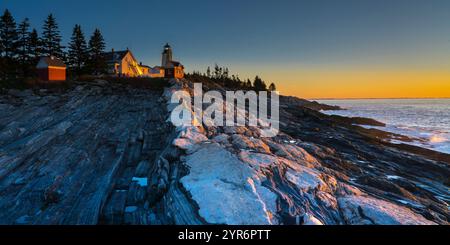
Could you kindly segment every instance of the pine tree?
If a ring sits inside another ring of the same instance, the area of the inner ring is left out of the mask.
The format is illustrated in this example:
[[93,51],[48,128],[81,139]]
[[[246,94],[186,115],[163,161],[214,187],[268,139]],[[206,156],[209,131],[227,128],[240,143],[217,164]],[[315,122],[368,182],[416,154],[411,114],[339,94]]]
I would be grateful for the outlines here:
[[229,70],[226,66],[223,70],[223,77],[225,78],[229,78]]
[[17,52],[17,43],[18,35],[16,27],[16,23],[13,17],[9,11],[10,10],[6,9],[3,14],[0,18],[0,38],[1,54],[2,56],[7,58],[8,59],[13,58],[13,57]]
[[28,17],[26,18],[19,24],[18,31],[17,52],[18,56],[18,60],[20,64],[22,72],[22,74],[24,77],[27,73],[29,66],[30,57],[29,54],[29,50],[30,34],[31,34],[29,30],[30,26]]
[[267,90],[267,86],[265,82],[265,81],[262,80],[261,91],[265,91],[263,90],[267,91],[268,89]]
[[33,29],[30,34],[28,45],[28,54],[30,58],[30,63],[32,64],[36,64],[41,55],[41,41],[37,32],[36,29]]
[[245,87],[248,88],[252,88],[252,84],[250,80],[251,79],[247,79],[246,84],[245,82]]
[[95,29],[95,30],[89,41],[89,66],[93,74],[97,74],[96,75],[104,73],[106,70],[106,63],[104,58],[103,53],[105,49],[105,42],[103,37],[99,29]]
[[211,76],[211,71],[209,66],[208,66],[206,74],[206,76],[210,78]]
[[269,91],[276,91],[276,87],[274,83],[271,83],[269,86]]
[[255,90],[259,91],[263,91],[267,90],[267,87],[264,81],[258,76],[256,76],[254,80],[253,87],[254,85]]
[[236,81],[241,87],[243,84],[243,83],[240,78],[239,75],[236,75]]
[[75,25],[70,44],[69,42],[68,59],[69,65],[74,72],[78,75],[81,75],[83,69],[87,61],[88,55],[88,51],[86,41],[80,25]]
[[220,74],[220,70],[218,65],[216,64],[215,63],[214,72],[214,78],[217,78],[215,79],[219,78]]
[[50,14],[47,18],[44,23],[42,37],[42,54],[44,55],[51,56],[55,56],[60,58],[64,57],[63,48],[61,45],[61,37],[56,20],[52,14]]
[[218,78],[221,79],[223,78],[223,68],[221,67],[219,67]]

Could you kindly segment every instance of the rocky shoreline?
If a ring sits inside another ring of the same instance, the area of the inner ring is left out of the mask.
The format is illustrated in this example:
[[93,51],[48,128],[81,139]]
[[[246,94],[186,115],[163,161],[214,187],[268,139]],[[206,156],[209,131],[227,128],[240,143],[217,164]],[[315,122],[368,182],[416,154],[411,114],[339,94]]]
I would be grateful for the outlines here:
[[167,119],[174,106],[168,103],[173,92],[182,89],[190,91],[192,84],[188,81],[172,80],[171,87],[159,92],[102,82],[78,84],[64,92],[30,91],[0,96],[0,211],[0,224],[286,224],[311,225],[333,224],[449,224],[449,194],[450,156],[418,148],[390,144],[386,139],[397,136],[378,130],[359,127],[354,122],[377,123],[364,119],[351,119],[324,115],[318,111],[326,108],[291,97],[280,98],[280,116],[281,134],[272,138],[261,138],[259,129],[251,127],[226,127],[182,126],[175,128]]

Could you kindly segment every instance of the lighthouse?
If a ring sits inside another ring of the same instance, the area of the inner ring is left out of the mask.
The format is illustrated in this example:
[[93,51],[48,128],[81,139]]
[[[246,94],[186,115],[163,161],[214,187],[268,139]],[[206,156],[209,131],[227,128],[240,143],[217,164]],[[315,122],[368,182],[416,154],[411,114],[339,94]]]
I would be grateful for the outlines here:
[[165,68],[167,68],[171,67],[172,57],[172,51],[171,47],[167,42],[165,46],[162,54],[162,61],[161,66]]
[[183,78],[184,76],[184,66],[179,62],[172,59],[173,55],[171,47],[167,42],[163,50],[162,55],[161,66],[165,71],[165,77],[168,78]]

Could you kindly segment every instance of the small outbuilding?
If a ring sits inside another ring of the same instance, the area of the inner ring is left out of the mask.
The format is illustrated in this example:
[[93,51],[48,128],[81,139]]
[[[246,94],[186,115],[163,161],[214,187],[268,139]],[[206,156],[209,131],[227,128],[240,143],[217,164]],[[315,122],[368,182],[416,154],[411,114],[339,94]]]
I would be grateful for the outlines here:
[[40,79],[44,81],[65,81],[66,79],[66,66],[62,60],[56,57],[52,56],[46,56],[48,57],[43,57],[41,58],[36,66],[39,78]]

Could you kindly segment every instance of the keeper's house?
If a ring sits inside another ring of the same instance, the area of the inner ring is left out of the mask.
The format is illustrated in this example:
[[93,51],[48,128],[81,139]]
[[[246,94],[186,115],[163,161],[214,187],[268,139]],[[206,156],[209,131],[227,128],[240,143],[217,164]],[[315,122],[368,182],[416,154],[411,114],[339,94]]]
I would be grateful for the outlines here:
[[36,67],[37,69],[39,79],[45,81],[65,81],[66,79],[66,66],[62,60],[57,58],[53,56],[48,56],[46,57],[42,57],[39,61]]

